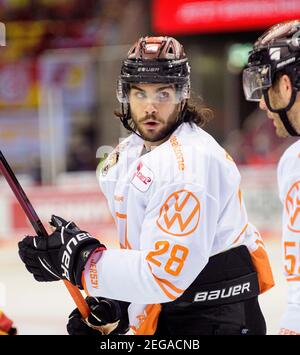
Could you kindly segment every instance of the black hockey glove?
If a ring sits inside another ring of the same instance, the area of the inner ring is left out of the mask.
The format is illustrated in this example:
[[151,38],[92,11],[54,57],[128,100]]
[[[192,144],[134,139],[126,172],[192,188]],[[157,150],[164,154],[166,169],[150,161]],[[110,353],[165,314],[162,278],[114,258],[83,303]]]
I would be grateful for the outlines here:
[[37,281],[56,281],[62,279],[67,279],[73,284],[82,288],[81,279],[84,267],[89,257],[96,249],[100,251],[107,249],[97,239],[91,236],[86,232],[81,230],[72,222],[67,222],[63,219],[53,215],[49,224],[57,229],[48,237],[41,237],[37,236],[33,237],[28,236],[18,243],[20,257],[29,272],[31,272]]
[[97,335],[95,336],[104,335],[116,335],[125,334],[128,329],[128,316],[127,309],[128,303],[126,306],[126,311],[123,307],[125,303],[105,298],[97,297],[87,297],[86,301],[91,311],[89,316],[85,321],[77,308],[69,315],[67,326],[67,330],[70,335]]

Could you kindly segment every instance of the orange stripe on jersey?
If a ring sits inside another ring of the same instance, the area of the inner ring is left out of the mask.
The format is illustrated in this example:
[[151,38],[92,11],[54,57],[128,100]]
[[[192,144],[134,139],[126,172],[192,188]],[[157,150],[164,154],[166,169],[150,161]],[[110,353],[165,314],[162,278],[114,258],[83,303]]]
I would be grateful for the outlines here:
[[122,219],[126,219],[127,218],[127,214],[122,214],[118,212],[116,212],[116,217]]
[[123,249],[132,249],[131,245],[130,244],[126,238],[125,244],[120,243],[120,248]]
[[300,276],[297,276],[293,277],[289,277],[285,279],[288,281],[300,281]]
[[255,235],[257,235],[257,240],[256,238],[255,242],[259,248],[260,247],[261,247],[265,249],[265,246],[262,239],[261,238],[260,234],[258,232],[254,232]]
[[[126,220],[125,233],[125,244],[122,244],[120,241],[120,248],[123,249],[132,249],[132,248],[128,240],[127,235],[127,222]],[[127,214],[122,214],[118,212],[116,212],[116,217],[118,218],[127,220]]]
[[[174,300],[178,298],[184,291],[185,290],[182,290],[173,285],[170,281],[157,277],[152,271],[151,266],[148,264],[150,270],[155,280],[165,294],[172,300]],[[166,287],[166,286],[168,287],[176,293],[180,294],[176,296],[175,296],[170,293]]]
[[153,276],[159,280],[163,283],[165,284],[175,292],[181,294],[185,291],[181,289],[180,289],[173,285],[170,281],[163,279],[159,278],[153,274]]
[[259,247],[260,246],[264,248],[265,247],[263,242],[260,240],[256,240],[255,242],[258,246]]
[[158,284],[167,297],[168,297],[172,300],[176,300],[177,298],[177,297],[171,294],[166,288],[163,283],[160,279],[153,275],[155,279],[155,280]]
[[239,187],[238,192],[238,196],[240,204],[240,207],[242,207],[242,193]]
[[132,248],[128,240],[127,235],[127,224],[126,222],[125,233],[125,244],[122,244],[120,241],[120,245],[121,249],[132,249]]
[[161,312],[161,305],[159,304],[151,304],[146,306],[145,311],[146,315],[142,315],[138,316],[140,321],[140,323],[138,327],[131,326],[133,327],[130,328],[134,331],[135,335],[152,335],[154,334],[156,330],[160,312]]
[[236,243],[243,234],[247,228],[248,226],[248,222],[243,228],[241,232],[238,236],[233,242],[233,244]]
[[251,257],[258,276],[259,287],[260,289],[260,293],[263,293],[274,286],[274,281],[272,271],[269,260],[268,256],[265,250],[262,246],[259,246],[255,251],[251,253]]

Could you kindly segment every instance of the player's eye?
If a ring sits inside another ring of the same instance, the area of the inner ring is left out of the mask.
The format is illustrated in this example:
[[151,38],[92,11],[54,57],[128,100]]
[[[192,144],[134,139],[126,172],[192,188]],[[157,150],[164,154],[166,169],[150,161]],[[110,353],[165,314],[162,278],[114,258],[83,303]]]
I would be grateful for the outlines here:
[[160,101],[165,101],[169,100],[170,96],[170,93],[167,91],[160,91],[158,95],[159,102]]
[[134,96],[138,99],[144,99],[146,97],[145,93],[140,91],[136,91],[134,94]]

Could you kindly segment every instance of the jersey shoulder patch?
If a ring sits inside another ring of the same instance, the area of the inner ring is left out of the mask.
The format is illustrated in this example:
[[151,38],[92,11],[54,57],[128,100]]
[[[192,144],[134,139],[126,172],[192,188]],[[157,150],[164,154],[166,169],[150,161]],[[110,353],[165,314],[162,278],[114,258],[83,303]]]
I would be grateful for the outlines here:
[[108,156],[101,160],[98,166],[97,171],[97,172],[103,176],[106,176],[109,170],[118,163],[120,155],[125,149],[128,145],[129,144],[128,140],[126,140],[118,145]]

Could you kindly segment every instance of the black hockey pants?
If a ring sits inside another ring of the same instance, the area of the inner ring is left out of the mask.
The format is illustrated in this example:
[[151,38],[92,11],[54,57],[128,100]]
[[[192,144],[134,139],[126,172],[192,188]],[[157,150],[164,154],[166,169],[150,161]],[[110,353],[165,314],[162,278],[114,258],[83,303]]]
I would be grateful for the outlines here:
[[210,258],[209,262],[193,283],[184,293],[180,298],[173,302],[162,304],[162,310],[159,317],[157,329],[155,335],[258,335],[262,335],[266,334],[266,324],[258,302],[259,289],[256,272],[255,272],[248,249],[244,246],[239,247],[217,255]]

